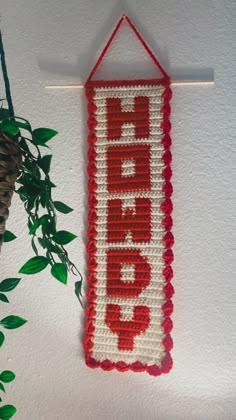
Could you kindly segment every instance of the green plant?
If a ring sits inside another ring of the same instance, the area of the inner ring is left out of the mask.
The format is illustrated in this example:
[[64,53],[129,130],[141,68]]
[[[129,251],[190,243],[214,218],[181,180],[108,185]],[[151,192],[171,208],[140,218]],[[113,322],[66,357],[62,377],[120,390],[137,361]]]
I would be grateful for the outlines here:
[[[0,300],[6,303],[9,303],[9,300],[6,294],[10,292],[15,289],[22,279],[19,278],[8,278],[0,282]],[[0,325],[2,328],[10,330],[19,328],[24,325],[27,321],[19,316],[13,315],[9,315],[0,320]],[[11,371],[7,370],[0,373],[0,391],[5,392],[5,388],[4,384],[12,382],[15,378],[15,374]],[[12,405],[5,405],[0,408],[0,419],[7,420],[14,416],[16,412],[16,408]],[[5,339],[5,334],[0,330],[0,348],[3,344]],[[0,398],[0,402],[3,400]]]
[[[70,213],[73,209],[59,201],[53,201],[52,196],[52,190],[55,186],[50,177],[51,154],[42,155],[40,148],[45,147],[49,148],[47,144],[58,132],[47,128],[40,128],[32,130],[30,123],[24,119],[17,117],[6,117],[7,109],[1,108],[0,115],[0,131],[14,138],[20,146],[22,154],[22,163],[16,181],[19,187],[14,190],[19,196],[23,203],[28,216],[28,224],[29,234],[32,237],[31,242],[35,256],[29,259],[21,268],[19,272],[23,274],[34,274],[40,272],[49,265],[51,266],[51,273],[56,279],[65,284],[67,283],[67,273],[80,274],[74,263],[69,258],[68,253],[65,248],[67,244],[76,238],[74,234],[65,230],[57,230],[57,211],[65,214]],[[15,237],[11,232],[7,231],[4,235],[3,240],[5,241]],[[1,119],[1,111],[6,118]]]
[[[2,106],[5,100],[1,99],[0,116],[0,225],[0,242],[10,242],[16,238],[15,234],[5,229],[5,221],[8,216],[8,210],[13,190],[18,194],[24,205],[28,218],[27,222],[32,248],[34,255],[19,269],[19,273],[30,275],[38,273],[49,266],[51,275],[63,284],[67,284],[68,272],[80,277],[75,284],[75,293],[81,303],[81,296],[82,278],[76,266],[70,259],[65,246],[76,238],[76,235],[66,230],[57,230],[57,213],[69,214],[73,209],[61,201],[54,201],[52,197],[52,190],[57,186],[51,181],[50,172],[52,153],[43,154],[42,150],[50,151],[48,142],[58,134],[55,130],[47,128],[32,128],[28,120],[15,116],[11,98],[9,81],[7,74],[1,32],[0,33],[0,51],[3,75],[5,86],[8,108]],[[21,278],[10,278],[3,280],[0,284],[0,299],[4,304],[9,302],[7,293],[14,289],[20,282]],[[0,327],[7,329],[16,329],[28,322],[17,315],[9,315],[0,320]],[[0,419],[6,420],[11,418],[16,412],[16,408],[11,405],[5,405],[0,408]],[[5,371],[0,374],[0,390],[6,392],[2,382],[9,382],[16,377],[12,371]],[[0,348],[5,340],[4,333],[0,330]]]
[[[80,279],[77,283],[76,291],[80,302],[82,280],[79,272],[75,265],[70,259],[65,247],[70,242],[76,238],[76,235],[66,230],[57,230],[57,212],[68,214],[74,210],[64,203],[59,201],[53,201],[52,196],[52,189],[56,187],[50,178],[51,154],[42,155],[42,147],[49,149],[48,143],[57,133],[56,131],[48,128],[40,128],[32,130],[30,123],[25,119],[18,117],[9,115],[9,110],[5,108],[1,107],[0,112],[0,132],[14,140],[20,147],[22,159],[16,182],[20,186],[14,190],[19,196],[23,203],[28,216],[28,224],[29,234],[32,238],[31,243],[35,255],[26,262],[21,268],[19,272],[23,274],[35,274],[43,270],[49,265],[51,266],[51,273],[56,279],[65,284],[67,283],[68,272],[72,272],[75,275],[79,275]],[[17,237],[10,231],[5,231],[3,237],[3,242],[9,242]]]

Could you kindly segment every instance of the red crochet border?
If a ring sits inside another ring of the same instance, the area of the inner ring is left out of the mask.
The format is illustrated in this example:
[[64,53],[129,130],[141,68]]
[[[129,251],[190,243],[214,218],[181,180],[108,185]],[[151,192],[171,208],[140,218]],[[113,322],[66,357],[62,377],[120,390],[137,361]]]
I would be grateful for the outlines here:
[[[174,239],[171,232],[172,224],[171,214],[173,209],[171,200],[172,190],[172,186],[170,181],[172,173],[171,168],[171,154],[170,149],[171,143],[171,139],[169,135],[171,128],[171,124],[169,120],[170,112],[170,106],[169,104],[172,94],[170,87],[170,80],[167,76],[161,79],[140,80],[92,81],[89,80],[86,84],[86,94],[88,101],[88,125],[89,131],[88,140],[89,144],[88,157],[89,158],[88,169],[89,180],[88,184],[89,194],[88,201],[90,209],[88,218],[89,222],[88,235],[89,240],[87,245],[88,261],[88,282],[89,288],[87,294],[87,298],[88,304],[86,310],[86,316],[87,320],[85,326],[86,336],[84,342],[85,355],[86,364],[91,368],[101,367],[102,369],[107,371],[115,369],[122,372],[129,370],[137,372],[141,372],[145,371],[154,376],[158,376],[171,370],[173,363],[170,352],[173,346],[173,342],[170,333],[173,327],[172,321],[170,317],[173,311],[172,297],[174,293],[174,289],[171,283],[173,276],[173,271],[171,265],[173,258],[173,253],[171,249],[174,243]],[[97,279],[95,274],[96,266],[96,248],[95,244],[96,234],[96,222],[97,218],[95,206],[96,206],[96,166],[95,162],[96,156],[95,148],[96,138],[95,130],[96,122],[94,115],[96,108],[94,101],[95,87],[112,87],[121,85],[130,86],[137,85],[151,85],[160,84],[166,87],[162,95],[164,99],[164,104],[162,109],[163,115],[162,129],[164,134],[162,141],[165,151],[162,157],[165,167],[162,173],[165,180],[163,191],[165,194],[165,199],[161,206],[161,208],[165,216],[162,223],[165,227],[166,231],[163,241],[165,244],[165,251],[163,255],[165,266],[163,273],[166,280],[165,286],[163,290],[165,294],[165,302],[162,308],[164,319],[162,326],[165,332],[165,336],[163,340],[163,345],[166,351],[166,354],[160,366],[143,364],[138,361],[131,364],[127,364],[122,361],[115,363],[107,359],[102,362],[96,360],[92,357],[93,339],[95,328],[93,324],[96,314],[95,304],[96,300],[96,291],[95,291]]]

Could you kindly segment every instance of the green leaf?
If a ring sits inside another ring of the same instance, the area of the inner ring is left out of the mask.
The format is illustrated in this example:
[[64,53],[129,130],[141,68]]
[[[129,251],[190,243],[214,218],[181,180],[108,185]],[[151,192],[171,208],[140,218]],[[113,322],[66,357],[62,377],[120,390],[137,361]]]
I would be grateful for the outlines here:
[[4,387],[2,383],[0,381],[0,390],[4,392],[6,392]]
[[74,210],[62,202],[58,201],[54,201],[53,203],[57,211],[61,212],[62,213],[67,214],[73,211]]
[[33,250],[38,257],[38,251],[36,246],[35,243],[34,237],[32,237],[31,244]]
[[3,242],[9,242],[15,239],[16,239],[16,238],[15,234],[10,231],[6,230],[3,235]]
[[18,284],[21,280],[20,278],[8,278],[4,280],[0,283],[0,292],[8,292],[13,290]]
[[0,375],[0,381],[5,382],[3,383],[8,383],[12,382],[15,378],[15,374],[11,371],[7,370],[5,371],[3,371]]
[[7,296],[2,293],[0,293],[0,300],[4,302],[9,303],[9,301],[7,297]]
[[34,234],[40,225],[40,221],[38,218],[31,226],[29,230],[29,234]]
[[61,254],[62,252],[62,250],[57,246],[49,242],[47,245],[47,247],[49,251],[57,254]]
[[50,234],[54,235],[56,232],[56,222],[55,218],[51,218],[51,220],[47,223],[43,225],[42,226],[42,231],[43,235],[52,235]]
[[43,256],[35,256],[30,259],[23,265],[19,271],[19,273],[28,274],[34,274],[39,272],[46,268],[46,267],[48,264],[48,260]]
[[23,194],[25,193],[27,198],[32,195],[33,195],[37,196],[41,191],[42,185],[40,181],[39,181],[37,185],[35,181],[34,183],[32,179],[30,184],[25,184]]
[[52,157],[52,155],[46,155],[42,157],[38,162],[38,164],[42,170],[43,170],[45,174],[48,174],[50,170],[50,166]]
[[62,230],[57,232],[56,232],[53,237],[54,241],[59,244],[64,245],[68,244],[70,242],[76,238],[77,236],[72,233],[71,233],[67,231]]
[[24,325],[24,324],[28,321],[18,316],[12,315],[6,317],[0,321],[0,325],[7,329],[15,329],[20,327]]
[[[31,171],[32,173],[35,168],[36,164],[36,162],[35,161],[31,161],[33,160],[28,156],[30,155],[26,155],[24,159],[23,164],[24,169],[26,169],[30,174],[31,177]],[[26,174],[25,175],[26,177]]]
[[75,282],[75,294],[77,297],[81,305],[83,306],[82,303],[81,299],[82,295],[82,280]]
[[26,190],[25,192],[25,187],[21,186],[23,187],[21,187],[17,190],[16,191],[19,195],[22,201],[24,202],[28,197]]
[[19,134],[20,134],[19,128],[15,126],[14,122],[13,122],[9,120],[4,120],[1,125],[1,130],[10,135],[15,136]]
[[56,135],[58,134],[58,132],[54,130],[47,128],[39,128],[34,130],[33,131],[33,137],[35,144],[39,144],[39,142],[44,144],[46,143]]
[[48,195],[46,191],[42,191],[41,194],[40,199],[40,203],[44,209],[46,206],[46,204],[48,200]]
[[28,200],[28,202],[26,204],[26,209],[27,213],[30,213],[33,208],[35,204],[36,197],[34,196],[30,197],[29,195]]
[[48,221],[48,219],[51,217],[47,214],[40,217],[40,218],[35,221],[35,222],[31,227],[29,232],[30,234],[34,234],[40,225],[41,226],[46,225]]
[[5,405],[1,407],[0,408],[0,419],[3,420],[8,420],[13,417],[16,413],[16,411],[17,411],[15,407],[11,405]]
[[10,117],[9,110],[6,108],[1,107],[0,110],[0,120],[2,120],[6,119]]
[[45,184],[53,188],[57,186],[49,179],[47,177],[44,181]]
[[50,149],[50,148],[47,144],[42,142],[42,141],[35,139],[34,139],[33,143],[38,146],[44,147]]
[[14,124],[16,127],[28,130],[29,132],[30,130],[30,125],[28,123],[24,123],[17,121],[15,121]]
[[5,340],[5,337],[3,333],[1,331],[0,334],[0,346],[1,348]]
[[[24,129],[28,131],[31,131],[31,127],[29,122],[26,120],[20,117],[15,116],[14,119],[14,123],[16,127]],[[18,120],[20,119],[21,121]]]
[[51,274],[58,280],[64,284],[68,283],[67,282],[67,270],[65,265],[61,263],[56,263],[52,266],[51,270]]
[[46,241],[42,238],[39,237],[37,238],[40,245],[44,248],[46,248]]
[[2,402],[2,398],[0,396],[0,402]]
[[20,142],[19,142],[21,149],[22,149],[28,153],[30,153],[29,148],[25,140],[25,138],[21,138]]

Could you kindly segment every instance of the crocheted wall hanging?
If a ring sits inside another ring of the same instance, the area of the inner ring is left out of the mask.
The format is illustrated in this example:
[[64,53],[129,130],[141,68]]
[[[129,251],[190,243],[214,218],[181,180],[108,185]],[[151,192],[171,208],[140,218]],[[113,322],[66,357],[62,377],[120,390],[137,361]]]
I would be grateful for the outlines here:
[[[100,367],[106,370],[116,369],[120,371],[132,370],[138,372],[146,371],[155,376],[169,372],[172,366],[170,351],[172,347],[172,340],[170,334],[172,323],[170,317],[173,308],[171,300],[173,294],[171,265],[173,256],[171,248],[173,244],[171,211],[172,207],[171,199],[172,187],[170,182],[171,174],[170,131],[171,125],[169,120],[171,95],[170,78],[155,57],[129,18],[122,16],[86,82],[86,95],[88,100],[89,152],[89,222],[87,251],[89,255],[88,262],[88,278],[86,338],[84,343],[87,365],[92,368]],[[91,80],[122,23],[124,18],[128,23],[163,76],[159,79],[125,80]]]

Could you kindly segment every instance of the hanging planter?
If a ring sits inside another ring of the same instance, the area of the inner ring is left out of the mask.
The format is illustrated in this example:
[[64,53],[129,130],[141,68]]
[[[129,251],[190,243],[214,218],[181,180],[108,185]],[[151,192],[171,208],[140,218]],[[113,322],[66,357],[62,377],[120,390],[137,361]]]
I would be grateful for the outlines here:
[[6,221],[9,215],[9,209],[14,189],[15,182],[19,171],[22,160],[22,155],[20,147],[13,137],[6,133],[0,130],[0,251],[2,245],[3,239],[3,235],[5,231],[6,227]]

